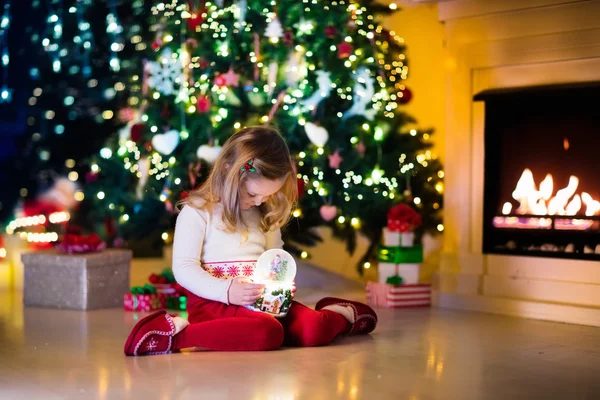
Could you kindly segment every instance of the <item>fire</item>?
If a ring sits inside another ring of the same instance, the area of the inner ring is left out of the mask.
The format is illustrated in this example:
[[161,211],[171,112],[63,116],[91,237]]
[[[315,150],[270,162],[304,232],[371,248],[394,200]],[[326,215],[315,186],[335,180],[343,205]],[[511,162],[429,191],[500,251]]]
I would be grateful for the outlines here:
[[[520,203],[516,211],[517,214],[526,215],[544,215],[575,216],[585,204],[586,209],[585,216],[592,216],[600,214],[600,201],[593,199],[591,195],[585,192],[580,195],[576,193],[579,183],[579,179],[575,176],[571,176],[567,186],[557,191],[553,198],[554,182],[551,174],[547,174],[544,180],[541,182],[538,190],[531,170],[525,169],[522,174],[511,196]],[[502,213],[506,215],[510,214],[513,206],[509,203],[505,203],[502,208]]]

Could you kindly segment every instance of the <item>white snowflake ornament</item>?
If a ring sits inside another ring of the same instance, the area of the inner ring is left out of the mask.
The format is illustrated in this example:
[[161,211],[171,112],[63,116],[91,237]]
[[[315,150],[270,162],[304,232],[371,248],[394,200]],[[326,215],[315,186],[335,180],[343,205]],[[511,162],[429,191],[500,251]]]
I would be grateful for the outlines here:
[[175,93],[175,88],[180,84],[183,72],[183,68],[180,58],[174,57],[170,48],[165,48],[161,54],[160,61],[155,61],[147,62],[145,67],[147,72],[149,75],[147,82],[149,87],[156,90],[162,94],[167,95],[171,95]]

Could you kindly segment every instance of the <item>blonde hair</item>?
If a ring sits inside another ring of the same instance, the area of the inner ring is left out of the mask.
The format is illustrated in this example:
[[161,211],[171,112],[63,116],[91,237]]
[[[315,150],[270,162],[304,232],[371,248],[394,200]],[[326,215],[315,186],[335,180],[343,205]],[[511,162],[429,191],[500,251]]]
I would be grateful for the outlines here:
[[[223,208],[222,218],[228,232],[239,232],[244,235],[248,235],[248,228],[241,214],[242,209],[240,202],[241,190],[245,181],[253,177],[262,177],[269,180],[284,179],[284,184],[278,192],[270,196],[259,208],[262,215],[260,230],[266,232],[282,227],[288,222],[293,206],[297,199],[297,182],[294,165],[288,148],[281,134],[274,128],[259,126],[245,128],[235,133],[224,145],[205,183],[180,202],[179,207],[187,204],[196,208],[212,211],[215,204],[220,203]],[[253,161],[252,166],[256,171],[243,171],[244,167],[248,161]]]

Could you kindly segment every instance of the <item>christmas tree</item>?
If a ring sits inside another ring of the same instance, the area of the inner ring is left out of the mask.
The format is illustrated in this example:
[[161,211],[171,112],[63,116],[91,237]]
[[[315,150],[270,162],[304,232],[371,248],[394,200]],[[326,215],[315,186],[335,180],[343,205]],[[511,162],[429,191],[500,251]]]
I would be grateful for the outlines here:
[[[3,100],[16,109],[26,109],[26,125],[16,144],[17,153],[1,165],[3,171],[11,171],[4,178],[0,221],[8,222],[7,232],[11,234],[31,226],[38,233],[57,232],[53,222],[65,223],[65,218],[49,218],[50,214],[59,210],[64,211],[83,199],[84,193],[77,189],[77,182],[83,182],[87,168],[81,161],[95,153],[128,115],[128,110],[118,106],[127,101],[134,85],[130,85],[129,78],[137,69],[135,53],[144,49],[145,45],[140,46],[146,20],[140,17],[144,10],[144,2],[139,0],[116,1],[66,0],[41,1],[33,0],[28,8],[6,2],[3,21],[9,21],[11,40],[3,51],[11,50],[11,64],[23,72],[20,80],[13,80],[11,89],[3,86],[2,93],[18,93],[19,97],[8,96]],[[9,222],[20,199],[22,207],[18,206],[17,217],[45,216],[30,223],[19,217]],[[58,234],[44,236],[57,241]],[[53,204],[40,204],[40,194],[45,201]]]
[[374,243],[362,259],[364,263],[374,256],[389,207],[398,202],[408,202],[422,213],[424,230],[442,230],[440,215],[443,187],[441,165],[430,149],[432,132],[415,129],[411,118],[402,112],[402,104],[410,99],[410,92],[403,84],[408,72],[403,39],[383,28],[375,15],[393,12],[390,8],[369,0],[355,1],[270,1],[239,0],[234,2],[176,1],[156,4],[153,8],[151,23],[156,33],[144,70],[143,93],[136,119],[122,135],[110,141],[104,154],[93,160],[92,169],[99,178],[87,186],[87,198],[94,200],[93,212],[98,221],[113,218],[117,235],[129,241],[144,238],[154,245],[170,240],[175,218],[174,205],[190,190],[201,184],[224,142],[237,130],[246,126],[268,124],[277,127],[283,134],[296,160],[300,199],[292,221],[284,231],[287,249],[307,258],[308,248],[320,239],[311,228],[328,224],[345,241],[350,252],[354,251],[357,232],[365,233]]

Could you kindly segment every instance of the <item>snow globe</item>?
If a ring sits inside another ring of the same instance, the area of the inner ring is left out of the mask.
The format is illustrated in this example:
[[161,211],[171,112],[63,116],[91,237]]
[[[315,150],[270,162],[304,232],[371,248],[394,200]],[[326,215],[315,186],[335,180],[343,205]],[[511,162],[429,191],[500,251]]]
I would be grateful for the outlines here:
[[263,253],[257,261],[253,276],[252,277],[253,282],[265,285],[265,289],[263,295],[257,299],[255,303],[247,308],[254,311],[264,312],[277,317],[284,317],[289,310],[292,300],[292,291],[297,268],[295,261],[289,253],[280,249],[272,249]]

